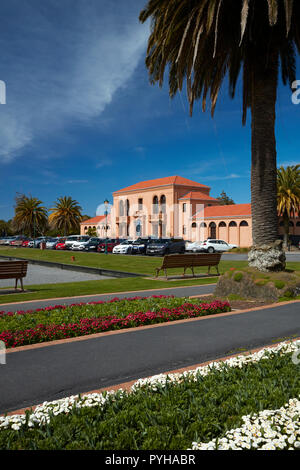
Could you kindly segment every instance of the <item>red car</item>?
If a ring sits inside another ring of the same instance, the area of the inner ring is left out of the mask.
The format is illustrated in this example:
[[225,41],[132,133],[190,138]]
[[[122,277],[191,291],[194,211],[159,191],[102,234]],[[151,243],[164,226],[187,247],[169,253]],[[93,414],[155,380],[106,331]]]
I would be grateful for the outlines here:
[[117,239],[107,239],[106,241],[98,245],[97,251],[103,253],[105,253],[106,248],[105,248],[107,245],[107,252],[111,253],[113,249],[116,245],[120,244],[121,240]]
[[29,240],[30,241],[33,239],[26,239],[25,241],[24,239],[21,246],[24,247],[28,247]]
[[26,239],[28,238],[24,236],[17,236],[16,238],[9,243],[9,245],[14,246],[20,246],[18,247],[22,246],[23,242],[26,240],[30,241],[28,240],[30,239]]
[[65,242],[66,238],[62,238],[61,240],[60,238],[56,244],[55,249],[58,250],[62,250],[66,249],[66,247]]

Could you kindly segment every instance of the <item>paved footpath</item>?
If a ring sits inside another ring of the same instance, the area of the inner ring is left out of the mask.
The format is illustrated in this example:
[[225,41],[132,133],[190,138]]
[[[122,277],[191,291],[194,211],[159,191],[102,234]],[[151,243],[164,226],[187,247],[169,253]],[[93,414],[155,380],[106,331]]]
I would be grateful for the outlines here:
[[16,303],[0,304],[0,311],[9,312],[7,311],[27,310],[40,308],[60,304],[65,304],[69,305],[75,303],[111,300],[116,297],[120,298],[141,296],[144,297],[148,297],[154,295],[173,295],[177,297],[185,297],[196,295],[209,294],[213,293],[216,284],[208,284],[206,285],[200,285],[192,286],[163,288],[150,290],[129,292],[105,294],[92,295],[76,297],[33,301]]
[[176,369],[234,354],[240,348],[250,349],[263,346],[293,335],[300,336],[300,302],[293,302],[270,308],[259,309],[237,314],[229,314],[161,325],[99,335],[95,337],[26,349],[7,353],[5,366],[0,364],[0,413],[16,410],[33,405],[79,393],[83,393]]

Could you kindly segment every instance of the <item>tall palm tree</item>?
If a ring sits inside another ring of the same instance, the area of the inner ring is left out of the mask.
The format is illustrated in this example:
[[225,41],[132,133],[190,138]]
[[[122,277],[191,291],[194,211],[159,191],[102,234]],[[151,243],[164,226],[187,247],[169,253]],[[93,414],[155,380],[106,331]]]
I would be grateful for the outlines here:
[[277,206],[279,215],[283,218],[284,234],[284,245],[287,247],[289,239],[289,227],[290,219],[294,217],[300,213],[300,165],[296,165],[294,166],[289,166],[285,168],[282,165],[277,171]]
[[15,215],[12,222],[12,225],[15,231],[21,233],[31,236],[35,236],[38,234],[43,234],[47,226],[48,218],[47,213],[47,209],[43,206],[41,206],[42,202],[38,199],[34,197],[21,194],[16,196]]
[[252,118],[252,144],[251,195],[253,226],[252,232],[254,244],[258,246],[275,242],[278,237],[278,222],[276,192],[276,179],[277,175],[275,129],[275,113],[279,68],[280,62],[283,83],[291,86],[296,78],[295,73],[296,54],[300,52],[300,2],[292,0],[150,0],[140,14],[140,21],[144,22],[151,17],[151,31],[148,42],[146,61],[151,83],[158,82],[162,87],[166,66],[169,73],[169,93],[172,98],[186,81],[187,93],[191,115],[195,100],[202,99],[202,107],[204,112],[208,95],[211,102],[211,113],[213,117],[221,85],[228,74],[230,97],[234,97],[238,78],[241,72],[243,80],[243,104],[242,123],[246,123],[247,111],[250,107]]
[[82,208],[80,206],[78,202],[70,197],[65,196],[63,197],[57,198],[57,200],[54,207],[49,210],[52,212],[49,216],[49,222],[50,226],[60,231],[63,235],[67,235],[71,232],[75,231],[79,231],[80,224],[82,216],[81,213]]

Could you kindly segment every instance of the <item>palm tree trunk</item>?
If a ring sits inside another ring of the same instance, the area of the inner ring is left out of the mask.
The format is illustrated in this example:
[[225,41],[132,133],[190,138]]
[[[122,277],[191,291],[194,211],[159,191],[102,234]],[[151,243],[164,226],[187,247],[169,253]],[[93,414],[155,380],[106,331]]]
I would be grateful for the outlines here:
[[284,239],[283,244],[286,249],[288,248],[289,238],[289,228],[290,230],[289,224],[290,220],[288,215],[286,211],[285,211],[283,215],[283,219],[284,233]]
[[[253,75],[253,84],[251,110],[252,116],[252,155],[251,178],[252,232],[254,250],[249,257],[249,264],[263,270],[282,270],[285,266],[285,260],[282,264],[282,252],[280,242],[276,242],[278,238],[277,189],[276,141],[275,136],[275,124],[276,114],[275,109],[277,92],[278,58],[277,53],[270,56],[269,63],[263,67],[259,65]],[[274,252],[270,258],[268,251],[275,248],[281,261],[274,264]],[[255,261],[251,258],[256,249]],[[263,252],[259,249],[263,245]]]

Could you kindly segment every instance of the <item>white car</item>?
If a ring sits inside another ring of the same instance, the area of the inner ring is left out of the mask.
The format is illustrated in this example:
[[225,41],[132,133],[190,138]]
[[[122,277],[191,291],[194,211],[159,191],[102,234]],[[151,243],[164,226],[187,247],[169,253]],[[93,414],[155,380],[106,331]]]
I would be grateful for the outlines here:
[[197,250],[198,250],[199,245],[203,242],[199,241],[196,241],[194,242],[186,242],[185,245],[185,251],[188,252],[193,252]]
[[46,245],[46,249],[55,249],[55,246],[59,239],[59,237],[55,237],[55,238],[48,240],[47,239]]
[[122,242],[114,247],[112,251],[113,254],[130,254],[132,251],[133,240],[126,240]]
[[198,246],[193,249],[194,252],[199,251],[204,251],[209,253],[220,252],[228,251],[234,248],[237,248],[237,245],[232,244],[228,244],[228,243],[222,240],[212,239],[207,239],[206,241],[200,242]]
[[76,242],[84,242],[89,240],[90,238],[89,236],[79,235],[72,235],[68,237],[67,238],[65,242],[66,249],[72,249],[72,245]]
[[71,248],[72,251],[84,251],[86,247],[89,243],[90,239],[90,237],[81,237],[84,239],[76,241],[72,243]]

